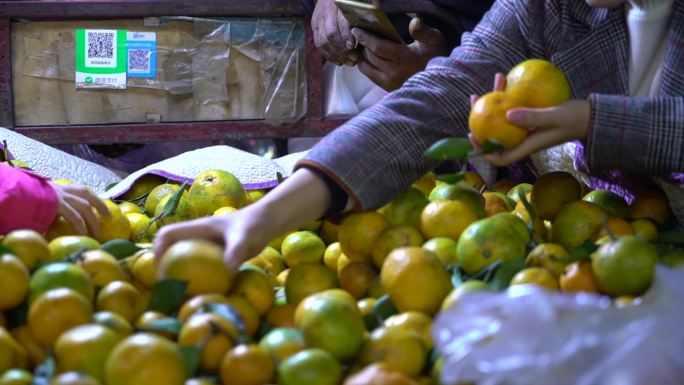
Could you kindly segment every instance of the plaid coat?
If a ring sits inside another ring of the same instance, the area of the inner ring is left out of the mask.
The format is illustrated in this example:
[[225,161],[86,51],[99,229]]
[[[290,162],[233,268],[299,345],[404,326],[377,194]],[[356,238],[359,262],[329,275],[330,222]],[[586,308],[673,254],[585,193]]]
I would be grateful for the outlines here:
[[585,156],[588,168],[592,173],[618,168],[627,172],[656,175],[684,171],[684,29],[684,0],[675,0],[662,77],[661,94],[658,98],[628,98],[629,39],[624,6],[613,9],[590,8],[583,0],[498,0],[472,33],[464,35],[461,46],[453,50],[449,58],[434,58],[425,70],[409,79],[402,88],[386,96],[383,100],[332,132],[307,154],[298,165],[316,168],[334,180],[353,200],[355,209],[364,210],[380,206],[436,165],[422,155],[433,142],[448,136],[464,136],[468,131],[469,95],[489,92],[496,71],[505,73],[517,63],[530,58],[544,58],[553,62],[566,73],[575,98],[589,99],[592,104],[590,134],[585,143]]

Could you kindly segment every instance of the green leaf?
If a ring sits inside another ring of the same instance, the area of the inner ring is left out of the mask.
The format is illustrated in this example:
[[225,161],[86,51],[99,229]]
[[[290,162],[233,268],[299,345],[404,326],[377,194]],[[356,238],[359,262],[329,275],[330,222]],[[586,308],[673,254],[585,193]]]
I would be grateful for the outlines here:
[[169,279],[156,283],[152,289],[150,301],[147,310],[152,311],[158,311],[167,314],[172,313],[183,301],[186,293],[187,281],[176,280],[172,279]]
[[464,160],[473,149],[473,147],[468,138],[457,137],[453,138],[445,138],[435,143],[427,149],[423,154],[427,157],[436,160],[446,160],[451,159],[460,160]]
[[182,327],[182,323],[176,318],[168,317],[170,318],[165,318],[153,320],[147,325],[143,327],[137,328],[138,331],[149,332],[167,332],[176,335],[179,333]]
[[0,255],[5,254],[10,254],[15,255],[13,250],[5,246],[0,244]]
[[509,286],[510,281],[515,274],[526,267],[525,260],[525,256],[520,256],[513,259],[503,261],[497,269],[489,283],[491,287],[495,290],[502,290]]
[[391,300],[390,296],[386,294],[377,300],[373,307],[372,312],[374,312],[378,317],[384,321],[388,318],[393,315],[398,314],[398,310]]
[[186,364],[187,372],[189,378],[194,377],[196,373],[199,366],[200,359],[202,351],[202,348],[198,346],[181,346],[180,351],[183,357]]
[[465,172],[458,172],[460,173],[443,174],[439,175],[438,174],[436,179],[450,184],[453,184],[465,179],[466,175]]
[[55,359],[51,355],[47,355],[49,356],[35,369],[31,385],[49,385],[56,373],[56,366]]
[[232,306],[228,304],[220,303],[206,303],[198,310],[203,313],[214,313],[218,315],[226,320],[236,327],[239,334],[239,342],[243,343],[247,337],[243,320],[239,312]]
[[278,183],[279,184],[281,184],[284,180],[282,173],[278,172],[277,171],[276,175]]
[[587,239],[583,244],[576,248],[567,256],[559,259],[563,262],[567,264],[575,262],[582,262],[590,260],[590,255],[597,250],[599,246],[598,246],[591,241]]
[[684,245],[684,228],[678,226],[667,230],[663,231],[659,234],[659,243],[667,245]]
[[2,142],[2,152],[0,153],[1,157],[0,156],[0,161],[8,161],[9,159],[9,152],[7,142],[8,141],[4,140]]
[[499,142],[490,140],[486,140],[484,144],[482,146],[482,152],[485,154],[501,151],[505,149],[503,145]]
[[162,215],[166,217],[174,214],[178,206],[181,199],[183,193],[188,183],[186,181],[181,184],[178,190],[174,192],[165,204],[163,208]]
[[8,325],[12,328],[19,326],[26,325],[27,323],[27,316],[29,308],[28,299],[29,298],[25,298],[21,304],[14,308],[5,312],[7,319]]
[[257,340],[261,340],[261,338],[262,338],[272,330],[274,329],[274,326],[273,326],[266,322],[260,322],[259,328],[256,333],[256,336]]
[[130,256],[143,249],[139,247],[134,243],[128,240],[119,239],[115,239],[106,242],[101,245],[100,249],[109,253],[113,256],[118,260],[120,260]]

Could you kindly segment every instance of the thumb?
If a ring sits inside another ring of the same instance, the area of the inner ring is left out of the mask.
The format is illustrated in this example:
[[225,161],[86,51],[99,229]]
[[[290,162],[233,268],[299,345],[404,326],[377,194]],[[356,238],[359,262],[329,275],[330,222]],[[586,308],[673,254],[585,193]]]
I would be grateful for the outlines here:
[[437,45],[442,43],[443,37],[440,31],[436,29],[430,27],[424,24],[418,17],[414,17],[411,21],[409,26],[409,30],[410,34],[414,40],[418,41],[427,45]]
[[509,110],[506,115],[508,121],[513,124],[523,127],[532,128],[542,128],[540,129],[551,127],[556,125],[558,121],[558,109],[553,107],[549,108],[517,108]]

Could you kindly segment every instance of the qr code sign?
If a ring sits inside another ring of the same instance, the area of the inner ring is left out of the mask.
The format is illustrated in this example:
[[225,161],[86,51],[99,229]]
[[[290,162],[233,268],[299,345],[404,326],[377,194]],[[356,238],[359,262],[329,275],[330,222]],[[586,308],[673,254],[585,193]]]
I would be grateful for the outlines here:
[[150,63],[151,51],[146,49],[128,49],[128,72],[150,72]]
[[91,58],[114,59],[114,50],[115,32],[99,32],[87,31],[87,57]]

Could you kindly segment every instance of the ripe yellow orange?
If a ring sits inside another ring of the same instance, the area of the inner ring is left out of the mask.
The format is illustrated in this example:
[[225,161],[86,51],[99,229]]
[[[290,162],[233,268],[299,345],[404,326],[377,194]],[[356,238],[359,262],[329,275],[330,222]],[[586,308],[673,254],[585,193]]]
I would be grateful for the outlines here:
[[31,333],[27,325],[21,325],[11,330],[10,333],[15,340],[23,347],[26,352],[28,360],[28,369],[35,369],[45,358],[47,356],[46,351],[35,339]]
[[99,222],[100,230],[100,234],[97,240],[102,243],[115,239],[129,239],[131,231],[131,225],[129,221],[118,206],[112,200],[103,200],[109,210],[110,214],[109,216],[103,216],[97,211],[95,212]]
[[77,233],[71,224],[65,220],[63,216],[58,216],[45,233],[45,239],[49,242],[59,237],[66,236],[72,236],[77,235]]
[[372,332],[361,353],[360,358],[362,364],[369,365],[378,362],[385,363],[388,367],[401,372],[410,377],[417,377],[422,370],[427,359],[427,350],[422,340],[421,336],[413,332],[399,328],[392,328],[382,327],[376,329]]
[[325,266],[316,264],[303,264],[290,269],[285,284],[285,289],[287,302],[296,306],[301,300],[310,295],[328,289],[334,288],[339,286],[338,280],[336,274]]
[[284,259],[289,267],[294,267],[300,264],[311,263],[321,263],[323,259],[323,255],[326,247],[322,240],[314,233],[307,231],[298,231],[288,235],[283,241],[281,245],[281,252]]
[[538,245],[532,250],[528,254],[525,261],[528,266],[533,267],[541,267],[547,269],[555,275],[558,276],[562,275],[567,263],[563,261],[568,256],[568,252],[560,245],[552,243],[543,243]]
[[47,291],[37,298],[29,308],[28,317],[28,325],[31,333],[37,342],[41,344],[44,348],[50,348],[62,333],[76,326],[90,322],[92,317],[92,308],[90,302],[81,294],[71,289],[65,288],[59,288]]
[[263,269],[270,275],[273,277],[275,277],[286,268],[285,261],[279,251],[272,247],[267,246],[262,252],[248,262]]
[[117,345],[107,359],[105,369],[105,383],[109,385],[183,385],[187,377],[186,365],[177,345],[161,337],[152,334],[140,333],[128,337]]
[[658,229],[652,221],[648,219],[638,219],[630,223],[635,233],[635,235],[639,236],[648,241],[654,243],[658,241],[659,237]]
[[141,293],[137,288],[130,283],[125,281],[114,281],[103,287],[99,292],[96,299],[96,309],[99,311],[110,311],[121,316],[132,324],[144,311],[145,304]]
[[483,197],[479,191],[472,187],[462,182],[460,182],[455,184],[443,183],[435,187],[429,195],[429,201],[433,202],[441,200],[453,200],[462,202],[468,205],[476,215],[480,218],[485,216],[485,202]]
[[2,245],[10,249],[15,256],[20,259],[29,270],[33,270],[39,263],[43,263],[49,260],[50,254],[47,241],[38,233],[33,230],[14,230],[6,235],[2,240]]
[[600,229],[603,221],[606,219],[606,214],[597,206],[592,203],[584,201],[575,201],[565,205],[558,214],[553,224],[552,233],[552,241],[561,245],[567,250],[573,250],[589,240],[593,240]]
[[554,106],[562,103],[570,99],[571,95],[571,91],[570,86],[563,72],[551,62],[540,59],[529,59],[517,65],[510,70],[506,77],[507,86],[505,92],[512,97],[521,102],[524,106],[534,108],[544,108]]
[[172,333],[167,331],[152,330],[155,323],[159,320],[168,318],[168,316],[160,312],[156,311],[146,311],[137,318],[134,324],[136,331],[148,332],[168,339],[174,341],[176,336]]
[[0,376],[0,385],[32,385],[33,377],[32,373],[24,369],[13,368],[6,371]]
[[120,336],[110,329],[104,326],[97,324],[85,324],[73,328],[61,334],[54,345],[54,353],[59,372],[65,372],[74,371],[84,373],[101,381],[104,381],[104,371],[105,361],[114,347],[120,340]]
[[275,371],[274,364],[269,354],[265,349],[258,345],[238,345],[228,352],[222,360],[220,370],[220,377],[222,385],[255,385],[272,383],[275,375]]
[[569,292],[599,292],[593,270],[590,262],[575,262],[568,265],[565,269],[564,273],[560,276],[559,283],[561,290]]
[[351,294],[354,298],[358,299],[366,296],[372,285],[374,280],[378,275],[378,271],[375,266],[367,263],[359,262],[351,262],[343,267],[338,274],[338,278],[341,288]]
[[326,219],[323,222],[319,231],[319,235],[324,242],[329,245],[330,244],[338,241],[338,236],[340,225],[340,223],[336,221],[334,222],[330,220]]
[[339,242],[335,242],[328,245],[324,253],[323,261],[326,266],[332,270],[337,271],[338,260],[342,254],[341,246]]
[[390,317],[385,320],[384,325],[387,328],[399,328],[414,333],[420,337],[428,350],[432,349],[432,345],[433,345],[431,333],[432,327],[432,319],[427,315],[423,313],[413,311],[409,311],[390,316]]
[[469,126],[475,140],[482,145],[488,141],[502,145],[506,149],[510,149],[520,144],[527,137],[528,133],[527,128],[521,127],[513,124],[509,122],[506,116],[507,111],[517,108],[523,107],[523,103],[507,93],[499,91],[494,91],[481,96],[472,107],[469,117]]
[[509,212],[514,208],[509,205],[510,198],[503,194],[498,192],[483,192],[482,195],[485,201],[485,216],[489,217],[499,213]]
[[417,246],[421,246],[424,241],[423,237],[419,231],[412,227],[406,226],[400,227],[391,227],[384,231],[378,238],[372,249],[372,261],[375,266],[379,268],[383,265],[385,259],[390,252],[398,247]]
[[120,210],[121,210],[122,214],[126,215],[130,213],[141,213],[145,210],[144,209],[134,203],[126,201],[118,204]]
[[571,174],[564,172],[558,171],[542,175],[533,186],[531,193],[531,203],[538,217],[544,220],[554,220],[563,206],[568,203],[579,200],[581,196],[581,185]]
[[19,258],[11,254],[0,254],[0,294],[0,312],[11,309],[19,305],[27,296],[29,288],[29,271]]
[[522,270],[515,274],[511,280],[510,285],[529,284],[535,284],[550,290],[558,290],[558,279],[547,269],[536,267],[530,267]]
[[295,328],[275,328],[269,332],[260,340],[259,345],[270,353],[276,365],[291,356],[307,348],[303,333],[301,331]]
[[212,216],[220,216],[229,215],[237,211],[238,209],[228,206],[224,206],[226,207],[221,207],[217,209],[213,212]]
[[640,193],[629,208],[629,216],[634,219],[649,219],[661,224],[667,223],[670,219],[671,213],[667,196],[660,190],[651,190]]
[[390,225],[389,221],[382,215],[376,212],[365,212],[352,214],[345,218],[340,228],[338,235],[339,241],[343,252],[350,261],[370,262],[372,257],[372,250],[375,243],[378,238]]
[[430,203],[424,209],[421,215],[421,231],[426,239],[441,237],[445,237],[456,240],[460,237],[461,233],[472,223],[479,219],[479,215],[465,202],[456,200],[439,200]]
[[107,327],[119,335],[119,339],[122,339],[132,334],[133,333],[133,329],[130,323],[126,319],[119,315],[115,313],[108,311],[100,311],[93,314],[93,322],[101,325]]
[[146,251],[135,258],[130,268],[131,273],[135,282],[140,285],[148,289],[152,289],[157,282],[157,263],[153,251]]
[[178,342],[180,346],[202,346],[200,361],[200,368],[207,372],[216,372],[219,368],[223,357],[233,346],[239,335],[236,326],[226,319],[214,313],[204,313],[192,315],[183,326],[178,337]]
[[260,323],[260,319],[258,314],[252,305],[244,297],[235,295],[226,297],[226,303],[236,310],[239,314],[244,324],[244,331],[249,336],[254,336],[259,329]]
[[371,313],[377,301],[376,298],[371,297],[367,297],[362,299],[357,302],[357,307],[363,316],[367,316],[366,315]]
[[25,350],[12,336],[4,327],[0,327],[0,374],[12,368],[26,369],[28,366],[28,358]]
[[168,224],[191,220],[198,217],[195,207],[189,200],[188,194],[185,190],[182,194],[176,209],[172,215],[161,217],[163,213],[165,205],[172,195],[168,195],[162,198],[157,205],[154,213],[154,217],[160,217],[160,218],[156,223],[158,228]]
[[295,306],[291,304],[287,304],[278,305],[274,306],[269,312],[266,317],[266,322],[270,325],[276,327],[295,327],[294,316],[295,310]]
[[328,289],[308,296],[297,305],[295,310],[294,317],[295,324],[300,324],[302,320],[303,315],[307,313],[314,306],[320,303],[319,299],[331,298],[335,298],[335,300],[341,300],[347,302],[348,305],[352,307],[356,304],[355,299],[347,292],[338,288],[333,289]]
[[430,192],[435,187],[436,183],[436,176],[434,172],[430,171],[424,175],[414,183],[411,187],[417,189],[427,196]]
[[223,248],[215,243],[199,239],[178,241],[166,251],[161,261],[160,267],[165,278],[188,281],[187,294],[191,296],[208,293],[226,294],[232,282],[231,275],[223,261]]
[[247,268],[240,271],[235,277],[229,292],[230,295],[239,295],[245,297],[255,309],[260,316],[266,315],[273,306],[275,300],[274,293],[274,287],[271,280],[267,274],[259,270]]
[[278,366],[278,383],[281,385],[302,385],[312,383],[312,378],[317,385],[337,385],[341,381],[342,371],[339,362],[328,352],[322,349],[313,348],[302,351],[290,357]]
[[[612,217],[608,218],[606,224],[602,225],[598,233],[595,237],[595,239],[599,239],[610,234],[611,232],[613,236],[634,235],[634,230],[631,224],[624,219]],[[610,233],[606,227],[606,226],[610,229]]]
[[219,208],[227,206],[233,207],[238,209],[244,207],[247,203],[247,194],[239,180],[229,172],[222,170],[208,170],[199,174],[195,179],[188,192],[188,201],[195,207],[198,217],[210,215]]
[[408,226],[418,229],[420,224],[420,215],[428,200],[425,193],[415,188],[409,188],[396,197],[382,208],[377,211],[385,216],[393,226]]
[[168,183],[164,183],[154,187],[147,196],[145,200],[145,214],[149,217],[154,216],[156,208],[161,199],[167,196],[171,195],[178,190],[180,186],[174,184]]
[[78,263],[88,275],[95,288],[100,288],[105,286],[109,283],[115,281],[127,281],[129,277],[113,256],[108,252],[101,250],[91,250],[82,254]]
[[151,223],[152,219],[146,215],[141,213],[128,213],[124,215],[130,224],[130,234],[128,239],[134,242],[149,242],[158,229],[156,223]]
[[450,278],[438,257],[433,253],[420,247],[406,247],[393,250],[386,259],[381,271],[381,281],[383,289],[388,293],[392,301],[399,311],[403,312],[412,310],[422,312],[429,315],[435,314],[439,309],[444,298],[452,289]]
[[119,198],[127,201],[138,201],[143,199],[155,187],[165,182],[165,178],[157,175],[151,174],[145,174],[136,180],[132,186]]
[[491,289],[488,284],[482,281],[478,280],[468,280],[453,289],[447,296],[442,303],[441,310],[445,310],[450,308],[456,304],[460,301],[462,297],[468,293],[476,291],[487,291]]
[[281,252],[281,247],[282,243],[287,236],[288,236],[295,231],[289,231],[285,233],[270,241],[268,245],[269,246],[275,249],[280,252]]
[[457,247],[457,242],[449,238],[443,237],[436,237],[438,238],[433,238],[425,242],[422,247],[436,254],[439,258],[443,265],[446,267],[450,266],[458,262],[456,251]]
[[178,314],[178,318],[181,323],[185,323],[190,317],[199,310],[206,304],[214,303],[215,304],[224,304],[228,303],[228,299],[224,295],[216,294],[201,294],[193,297],[184,302],[180,309]]
[[94,239],[86,236],[80,236],[74,235],[72,236],[64,236],[56,238],[50,241],[48,245],[50,256],[48,262],[56,262],[63,261],[72,254],[80,250],[94,250],[100,248],[100,243]]
[[262,189],[258,189],[256,190],[251,190],[247,191],[247,204],[250,204],[255,202],[259,200],[265,196],[267,192],[266,190]]

